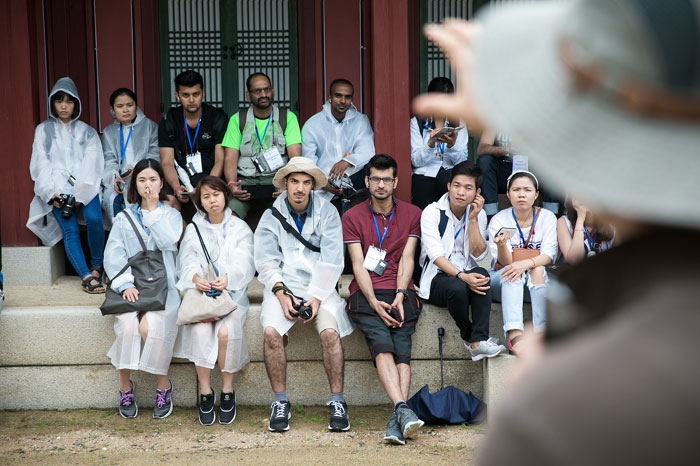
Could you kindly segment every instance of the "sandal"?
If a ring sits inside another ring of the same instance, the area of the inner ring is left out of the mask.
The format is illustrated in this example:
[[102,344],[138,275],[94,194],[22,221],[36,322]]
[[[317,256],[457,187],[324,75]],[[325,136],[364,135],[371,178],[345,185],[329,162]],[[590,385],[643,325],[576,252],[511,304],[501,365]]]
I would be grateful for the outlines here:
[[522,335],[517,335],[511,339],[507,341],[507,346],[511,355],[515,355],[518,356],[518,355],[514,350],[514,346],[522,339]]
[[[82,280],[81,284],[84,291],[89,294],[101,294],[105,293],[105,288],[100,278],[91,275]],[[98,282],[93,285],[93,281]]]
[[98,274],[97,278],[102,279],[104,272],[103,266],[101,265],[96,267],[94,266],[90,267],[90,271],[92,275],[93,272],[98,272]]

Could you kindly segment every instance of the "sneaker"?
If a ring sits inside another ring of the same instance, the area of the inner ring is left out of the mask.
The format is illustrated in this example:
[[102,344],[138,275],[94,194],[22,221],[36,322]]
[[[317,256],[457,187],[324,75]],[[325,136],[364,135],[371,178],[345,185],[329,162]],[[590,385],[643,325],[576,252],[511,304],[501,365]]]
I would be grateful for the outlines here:
[[162,419],[167,417],[171,414],[173,410],[172,395],[173,390],[173,386],[170,380],[170,388],[165,390],[157,389],[156,391],[156,395],[154,399],[155,403],[156,403],[154,408],[153,417],[157,419]]
[[347,404],[343,401],[329,401],[326,405],[331,407],[331,415],[328,429],[332,431],[348,431],[350,428],[349,418],[347,412]]
[[396,411],[393,411],[391,416],[387,424],[387,429],[384,438],[385,442],[400,445],[405,445],[405,440],[402,434],[400,426],[398,422]]
[[419,429],[424,425],[424,422],[418,418],[414,411],[410,409],[406,403],[401,403],[395,410],[400,429],[404,438],[409,438]]
[[291,417],[289,401],[276,401],[271,404],[271,410],[272,408],[268,430],[275,432],[281,432],[289,430],[289,420]]
[[235,420],[236,416],[236,397],[235,392],[224,393],[223,391],[221,394],[221,402],[219,410],[219,424],[230,424]]
[[215,393],[213,391],[207,395],[200,394],[199,415],[198,415],[200,424],[204,426],[212,425],[215,421],[216,417],[214,409],[215,399]]
[[495,357],[506,351],[506,347],[502,345],[499,345],[490,339],[486,341],[481,341],[476,349],[472,349],[471,345],[465,342],[465,345],[468,350],[470,356],[473,361],[477,361],[483,359],[484,357],[491,358]]
[[119,390],[119,411],[120,415],[124,418],[131,419],[136,417],[138,413],[138,407],[134,399],[134,385],[132,381],[130,381],[130,390],[126,391]]

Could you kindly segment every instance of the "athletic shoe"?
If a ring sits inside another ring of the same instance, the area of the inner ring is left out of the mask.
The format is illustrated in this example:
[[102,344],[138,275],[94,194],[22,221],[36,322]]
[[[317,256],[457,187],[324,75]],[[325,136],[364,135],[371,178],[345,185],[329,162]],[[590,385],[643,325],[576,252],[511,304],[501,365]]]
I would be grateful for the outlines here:
[[224,393],[223,391],[221,394],[221,402],[219,410],[219,424],[230,424],[235,420],[236,416],[236,397],[235,392]]
[[157,419],[162,419],[167,417],[171,414],[173,410],[172,395],[173,390],[173,386],[170,380],[170,388],[164,390],[158,389],[156,391],[156,395],[154,399],[155,403],[153,417]]
[[414,411],[410,409],[406,403],[401,403],[395,410],[400,429],[404,438],[409,438],[419,429],[423,426],[424,422],[418,418]]
[[281,432],[289,430],[289,420],[291,417],[289,401],[274,401],[271,405],[271,413],[268,430],[275,432]]
[[402,434],[400,426],[397,417],[396,411],[393,411],[391,416],[387,424],[387,429],[384,438],[385,442],[400,445],[405,445],[405,440]]
[[212,389],[212,391],[209,395],[200,394],[199,414],[198,416],[200,424],[205,426],[212,425],[215,421],[216,417],[214,409],[215,399],[215,394]]
[[129,419],[137,417],[138,411],[138,407],[134,399],[134,385],[132,381],[130,381],[130,390],[126,391],[119,390],[119,412],[121,417]]
[[350,428],[350,424],[347,412],[347,404],[343,401],[330,401],[325,405],[330,406],[331,412],[329,426],[328,424],[328,429],[332,431],[348,431]]
[[488,358],[492,358],[497,356],[506,351],[506,347],[502,345],[499,345],[493,342],[490,338],[489,340],[480,342],[476,349],[472,349],[471,345],[465,342],[465,346],[468,350],[470,356],[473,361],[477,361],[483,359],[484,357]]

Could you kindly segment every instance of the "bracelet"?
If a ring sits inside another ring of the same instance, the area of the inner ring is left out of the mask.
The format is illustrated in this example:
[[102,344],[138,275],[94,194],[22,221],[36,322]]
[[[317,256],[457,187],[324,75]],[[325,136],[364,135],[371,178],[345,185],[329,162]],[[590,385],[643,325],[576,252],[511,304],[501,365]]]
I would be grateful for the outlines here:
[[459,278],[458,279],[460,278],[460,274],[462,274],[462,271],[458,271],[456,275],[455,274],[455,278]]
[[232,180],[228,182],[227,183],[226,185],[227,187],[235,183],[237,183],[237,180]]
[[534,259],[530,258],[531,262],[532,260],[533,266],[533,267],[537,267],[536,263],[535,263]]
[[291,292],[286,285],[285,286],[283,282],[281,285],[274,286],[272,289],[273,294],[276,294],[276,292],[282,290],[286,292]]

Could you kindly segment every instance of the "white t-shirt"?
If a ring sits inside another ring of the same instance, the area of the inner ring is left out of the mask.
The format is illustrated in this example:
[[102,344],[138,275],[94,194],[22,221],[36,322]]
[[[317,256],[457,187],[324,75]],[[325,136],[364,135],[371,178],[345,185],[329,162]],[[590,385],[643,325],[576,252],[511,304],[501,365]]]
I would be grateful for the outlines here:
[[[614,228],[612,231],[613,237],[611,240],[603,242],[599,242],[600,247],[599,248],[599,252],[605,251],[611,248],[614,242],[615,230],[614,232]],[[568,217],[564,215],[564,219],[570,234],[573,235],[573,227]],[[588,252],[590,251],[590,246],[584,234],[584,243],[585,251]],[[594,236],[589,239],[595,244],[596,241]],[[588,233],[591,234],[590,230]]]
[[466,210],[461,220],[459,220],[450,212],[450,216],[453,226],[453,231],[460,231],[454,242],[454,246],[449,258],[449,260],[459,271],[466,270],[467,262],[465,251],[465,232],[468,226],[465,222],[466,222],[467,211]]
[[[558,248],[556,226],[557,218],[551,211],[542,208],[538,208],[540,213],[535,224],[535,230],[529,242],[528,248],[539,250],[541,254],[545,254],[550,257],[553,262],[556,257]],[[492,262],[492,270],[495,265],[497,260],[497,246],[493,239],[501,227],[516,228],[516,233],[511,235],[507,244],[510,252],[514,248],[520,248],[525,247],[523,239],[527,240],[531,227],[521,228],[522,234],[522,238],[517,229],[517,224],[513,216],[513,207],[498,212],[492,219],[489,225],[489,245],[493,259]]]

